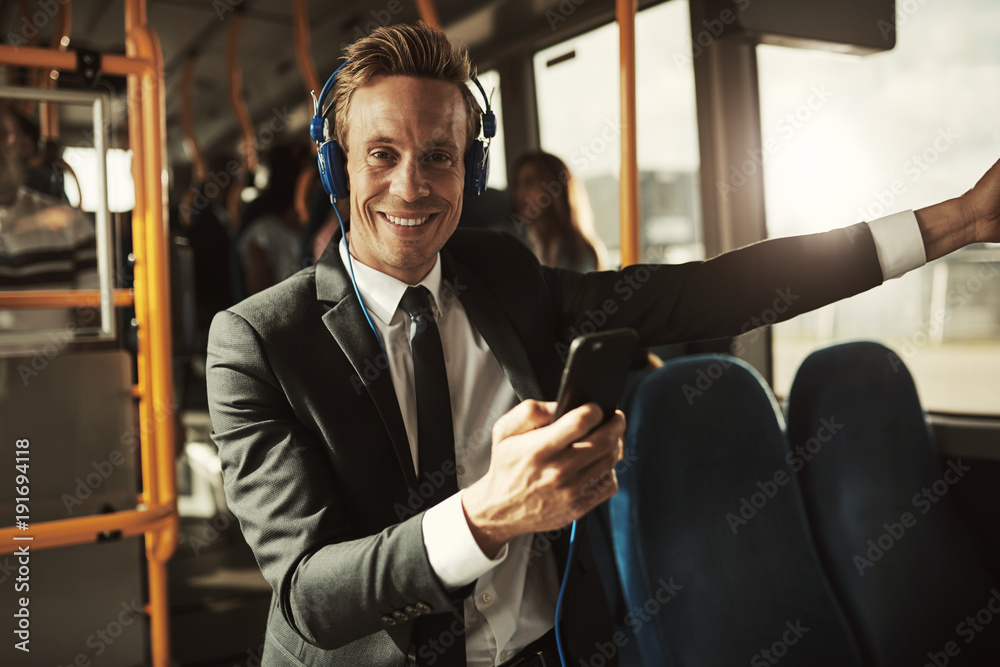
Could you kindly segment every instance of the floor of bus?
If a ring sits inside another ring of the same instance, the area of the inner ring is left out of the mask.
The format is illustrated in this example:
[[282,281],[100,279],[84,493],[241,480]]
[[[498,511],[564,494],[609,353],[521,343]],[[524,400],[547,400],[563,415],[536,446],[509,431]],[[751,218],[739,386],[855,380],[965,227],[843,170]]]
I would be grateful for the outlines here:
[[259,667],[272,588],[262,576],[236,521],[225,509],[222,489],[209,483],[210,479],[220,480],[212,471],[210,427],[203,380],[196,371],[181,379],[183,394],[178,397],[185,436],[185,450],[178,467],[178,485],[181,520],[177,546],[168,568],[172,655],[174,664],[184,667]]
[[[228,530],[216,531],[207,519],[182,518],[178,548],[168,566],[172,656],[174,663],[186,667],[259,667],[263,644],[265,624],[271,592],[233,520]],[[206,534],[216,536],[212,541],[205,539]]]

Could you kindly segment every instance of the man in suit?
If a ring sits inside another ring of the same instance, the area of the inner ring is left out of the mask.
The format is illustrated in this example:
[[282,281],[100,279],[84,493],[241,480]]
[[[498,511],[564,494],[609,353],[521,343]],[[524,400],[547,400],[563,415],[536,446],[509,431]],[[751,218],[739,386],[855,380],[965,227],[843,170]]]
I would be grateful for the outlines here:
[[[570,568],[561,633],[571,665],[588,664],[611,639],[611,623],[586,539],[567,565],[568,524],[614,494],[624,421],[620,412],[594,431],[603,416],[595,405],[584,406],[551,423],[563,351],[582,324],[636,328],[643,346],[736,335],[770,309],[787,318],[862,291],[969,242],[1000,239],[1000,165],[961,199],[822,234],[771,240],[703,262],[585,274],[542,267],[517,240],[494,232],[456,229],[463,202],[464,155],[479,132],[480,108],[467,89],[470,62],[436,30],[420,25],[382,28],[352,45],[334,95],[334,131],[345,157],[351,212],[347,235],[336,237],[318,264],[216,316],[210,336],[208,366],[210,406],[229,504],[274,591],[264,654],[265,665],[555,665],[551,639],[559,579]],[[426,465],[439,442],[417,418],[427,401],[416,352],[418,333],[428,326],[437,331],[447,377],[448,455],[433,466]],[[433,325],[405,304],[413,293],[428,294]]]

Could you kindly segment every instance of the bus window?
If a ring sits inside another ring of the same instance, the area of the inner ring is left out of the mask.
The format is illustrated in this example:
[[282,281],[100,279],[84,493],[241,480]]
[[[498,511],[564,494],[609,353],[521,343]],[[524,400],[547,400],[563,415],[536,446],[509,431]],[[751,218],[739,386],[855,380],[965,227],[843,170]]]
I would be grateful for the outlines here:
[[[477,77],[482,85],[490,101],[490,105],[496,116],[497,126],[496,136],[491,140],[490,155],[490,170],[488,187],[503,190],[507,187],[507,170],[504,140],[501,91],[499,73],[495,68],[478,74]],[[474,93],[478,101],[482,104],[481,95],[477,89]]]
[[[63,150],[63,158],[73,169],[79,180],[79,190],[68,188],[65,192],[71,206],[79,206],[85,211],[94,211],[97,205],[95,191],[97,187],[93,172],[100,166],[96,149],[87,147],[68,147]],[[108,210],[112,212],[132,211],[135,204],[135,196],[131,162],[133,153],[129,150],[113,148],[107,150]],[[83,200],[81,205],[80,198],[81,191]]]
[[[643,261],[675,263],[703,258],[699,180],[699,154],[688,0],[673,0],[639,12],[636,19],[637,129]],[[585,186],[594,214],[595,230],[608,249],[612,264],[620,263],[619,217],[620,140],[618,26],[614,22],[535,53],[534,64],[541,148],[562,158]]]
[[[758,50],[766,206],[769,236],[784,236],[828,229],[910,208],[914,209],[963,194],[995,160],[1000,141],[1000,52],[993,47],[1000,41],[1000,6],[981,0],[957,0],[947,3],[897,4],[897,45],[893,51],[857,58],[759,45]],[[774,327],[774,388],[779,395],[787,395],[795,369],[810,351],[838,339],[876,338],[895,349],[915,377],[924,407],[935,412],[997,415],[1000,392],[1000,243],[968,247],[871,291]]]

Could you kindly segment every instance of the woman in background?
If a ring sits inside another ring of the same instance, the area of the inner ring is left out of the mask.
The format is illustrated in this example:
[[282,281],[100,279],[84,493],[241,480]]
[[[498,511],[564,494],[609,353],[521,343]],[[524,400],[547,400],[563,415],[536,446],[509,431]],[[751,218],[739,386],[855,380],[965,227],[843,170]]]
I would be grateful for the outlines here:
[[513,171],[514,179],[512,190],[514,210],[525,230],[529,244],[542,264],[585,272],[607,268],[605,247],[593,231],[592,213],[584,189],[559,157],[539,151],[523,155],[515,164]]

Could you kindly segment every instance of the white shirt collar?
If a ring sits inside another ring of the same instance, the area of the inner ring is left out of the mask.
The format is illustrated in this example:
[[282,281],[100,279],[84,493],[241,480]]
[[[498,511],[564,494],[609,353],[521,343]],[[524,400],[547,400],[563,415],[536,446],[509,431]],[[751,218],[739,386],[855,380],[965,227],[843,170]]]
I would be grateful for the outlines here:
[[[346,236],[341,239],[339,246],[341,259],[349,274],[353,265],[354,277],[359,291],[366,308],[386,325],[390,323],[399,307],[400,302],[408,284],[396,278],[371,267],[352,257],[349,263]],[[443,302],[440,294],[442,283],[440,253],[437,253],[433,268],[418,284],[426,287],[431,293],[436,316],[440,314]]]

